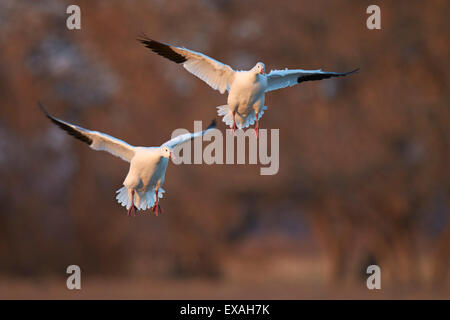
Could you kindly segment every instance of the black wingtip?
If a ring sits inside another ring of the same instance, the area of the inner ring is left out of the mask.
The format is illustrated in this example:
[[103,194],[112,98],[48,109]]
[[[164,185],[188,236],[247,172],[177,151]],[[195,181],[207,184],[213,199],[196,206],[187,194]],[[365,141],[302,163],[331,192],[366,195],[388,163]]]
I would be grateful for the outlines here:
[[150,38],[144,33],[146,32],[141,31],[137,36],[136,40],[140,41],[145,40]]
[[357,68],[351,71],[346,73],[346,75],[354,73],[357,73],[360,69],[361,68]]
[[38,106],[45,115],[48,118],[52,120],[53,119],[54,119],[48,112],[44,107],[42,103],[39,101],[37,102]]
[[184,62],[188,60],[182,55],[174,51],[170,45],[160,42],[157,41],[150,38],[144,34],[142,34],[136,39],[140,42],[146,47],[150,49],[154,52],[178,64],[184,63]]
[[44,107],[43,106],[41,102],[39,101],[37,101],[37,104],[38,106],[44,114],[48,115],[48,113]]
[[136,39],[136,40],[145,45],[146,45],[147,42],[151,42],[153,40],[149,38],[145,33],[141,32],[142,33],[139,33]]
[[65,123],[55,118],[47,112],[40,101],[38,101],[38,105],[48,119],[53,123],[63,130],[67,132],[70,135],[74,136],[75,138],[80,140],[90,145],[92,144],[93,140],[81,132],[76,130],[72,127]]
[[350,74],[355,73],[359,71],[359,68],[357,68],[353,70],[348,72],[336,73],[335,72],[325,73],[312,74],[298,77],[297,79],[297,83],[299,83],[307,81],[313,81],[327,79],[335,77],[341,77],[346,76]]
[[217,120],[213,119],[210,124],[206,129],[207,130],[211,129],[216,128],[216,121]]

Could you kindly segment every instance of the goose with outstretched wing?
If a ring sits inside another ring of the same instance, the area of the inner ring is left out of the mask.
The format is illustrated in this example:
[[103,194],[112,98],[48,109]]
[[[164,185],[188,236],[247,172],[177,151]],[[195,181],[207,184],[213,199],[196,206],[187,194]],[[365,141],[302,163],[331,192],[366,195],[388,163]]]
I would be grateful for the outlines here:
[[240,71],[234,70],[229,66],[205,55],[185,48],[166,44],[143,36],[138,40],[154,52],[178,64],[182,64],[185,69],[205,82],[214,89],[223,94],[228,91],[227,105],[217,107],[219,116],[223,116],[223,121],[233,129],[240,128],[246,128],[256,122],[255,130],[258,136],[259,120],[267,108],[264,104],[265,100],[265,93],[271,91],[291,86],[307,81],[321,80],[336,77],[342,77],[358,71],[358,69],[348,72],[327,72],[320,70],[273,70],[266,75],[264,63],[259,62],[251,69],[247,71]]
[[116,198],[120,204],[128,209],[128,215],[134,214],[138,210],[143,210],[150,209],[157,215],[162,212],[159,202],[159,198],[162,198],[165,191],[162,187],[165,180],[165,174],[168,164],[169,158],[173,157],[173,148],[196,137],[202,136],[207,132],[215,127],[215,120],[204,130],[193,133],[187,133],[176,137],[166,142],[159,147],[139,147],[133,146],[123,141],[103,133],[86,129],[59,119],[54,117],[47,112],[40,103],[39,106],[46,116],[49,119],[56,125],[71,135],[87,144],[94,150],[105,151],[110,153],[130,163],[129,171],[123,183],[124,186],[118,190]]

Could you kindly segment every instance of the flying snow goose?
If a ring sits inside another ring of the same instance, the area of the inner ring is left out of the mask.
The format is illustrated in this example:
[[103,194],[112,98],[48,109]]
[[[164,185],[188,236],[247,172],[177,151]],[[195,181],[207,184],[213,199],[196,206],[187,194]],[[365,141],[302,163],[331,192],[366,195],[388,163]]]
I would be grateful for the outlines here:
[[65,131],[76,138],[88,144],[93,150],[106,151],[130,163],[129,171],[123,183],[124,187],[118,190],[116,198],[120,204],[128,209],[128,215],[135,214],[136,210],[145,210],[149,208],[157,215],[162,212],[159,202],[159,198],[162,198],[165,191],[162,187],[165,180],[165,174],[169,160],[172,156],[173,148],[178,145],[197,137],[202,136],[208,131],[216,126],[214,119],[207,129],[193,133],[188,133],[180,135],[166,142],[159,147],[139,147],[133,146],[123,141],[103,133],[86,129],[69,123],[54,117],[47,112],[40,103],[39,107],[52,122]]
[[271,91],[295,85],[303,82],[345,76],[360,69],[342,73],[332,72],[325,72],[321,70],[304,70],[300,69],[292,70],[272,70],[269,74],[265,73],[265,63],[259,62],[251,69],[247,71],[236,71],[229,66],[205,55],[182,47],[174,46],[159,42],[143,36],[138,40],[148,48],[160,55],[178,64],[182,64],[185,69],[205,82],[214,89],[223,93],[228,90],[227,105],[218,106],[218,116],[223,116],[223,121],[234,130],[248,127],[256,122],[256,135],[258,135],[259,121],[267,108],[264,104],[265,93]]

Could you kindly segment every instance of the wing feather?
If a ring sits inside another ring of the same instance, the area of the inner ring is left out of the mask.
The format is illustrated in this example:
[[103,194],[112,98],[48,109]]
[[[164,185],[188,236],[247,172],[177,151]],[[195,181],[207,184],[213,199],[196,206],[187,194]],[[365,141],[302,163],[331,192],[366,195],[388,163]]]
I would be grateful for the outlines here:
[[69,123],[54,117],[48,113],[39,102],[39,106],[46,116],[49,119],[56,125],[69,134],[82,141],[88,144],[91,148],[95,150],[108,152],[128,162],[134,157],[135,151],[134,147],[123,141],[103,133],[86,129]]
[[159,42],[143,36],[139,41],[154,52],[178,64],[182,64],[185,69],[205,82],[214,89],[219,91],[222,93],[229,89],[234,77],[235,72],[231,67],[216,60],[201,53],[184,48],[170,45]]
[[180,135],[168,141],[161,145],[161,148],[165,146],[173,149],[174,147],[192,139],[205,135],[208,131],[216,127],[216,122],[214,119],[209,126],[204,130],[193,133],[188,133]]
[[304,70],[300,69],[292,70],[287,69],[283,70],[273,70],[267,75],[268,85],[266,92],[275,90],[287,87],[293,86],[302,82],[309,81],[321,80],[333,77],[338,77],[345,76],[349,74],[357,72],[360,68],[347,72],[342,73],[332,72],[325,72],[321,70]]

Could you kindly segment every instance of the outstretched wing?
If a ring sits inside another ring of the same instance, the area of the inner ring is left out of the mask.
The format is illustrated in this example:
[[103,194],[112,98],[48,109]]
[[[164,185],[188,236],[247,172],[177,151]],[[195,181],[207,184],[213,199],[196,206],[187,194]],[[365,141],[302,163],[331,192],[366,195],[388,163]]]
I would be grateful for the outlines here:
[[298,84],[305,81],[312,81],[325,79],[333,77],[338,77],[345,76],[349,74],[357,72],[359,68],[352,71],[343,73],[329,72],[325,72],[321,70],[301,70],[303,69],[291,70],[287,69],[283,70],[273,70],[267,75],[268,85],[266,92],[275,90]]
[[165,146],[173,149],[175,147],[178,145],[195,138],[198,137],[205,135],[208,131],[216,127],[216,122],[214,119],[209,126],[204,130],[193,133],[188,133],[180,135],[168,141],[161,145],[161,148]]
[[205,82],[214,89],[223,93],[228,90],[234,78],[235,71],[231,67],[205,55],[188,49],[169,45],[156,41],[146,37],[142,37],[139,41],[154,52],[178,64],[183,64],[185,69]]
[[88,130],[61,120],[54,117],[48,113],[39,102],[39,106],[46,116],[49,119],[56,125],[69,134],[82,141],[88,144],[93,150],[106,151],[128,162],[130,162],[135,153],[134,147],[121,140],[100,132]]

